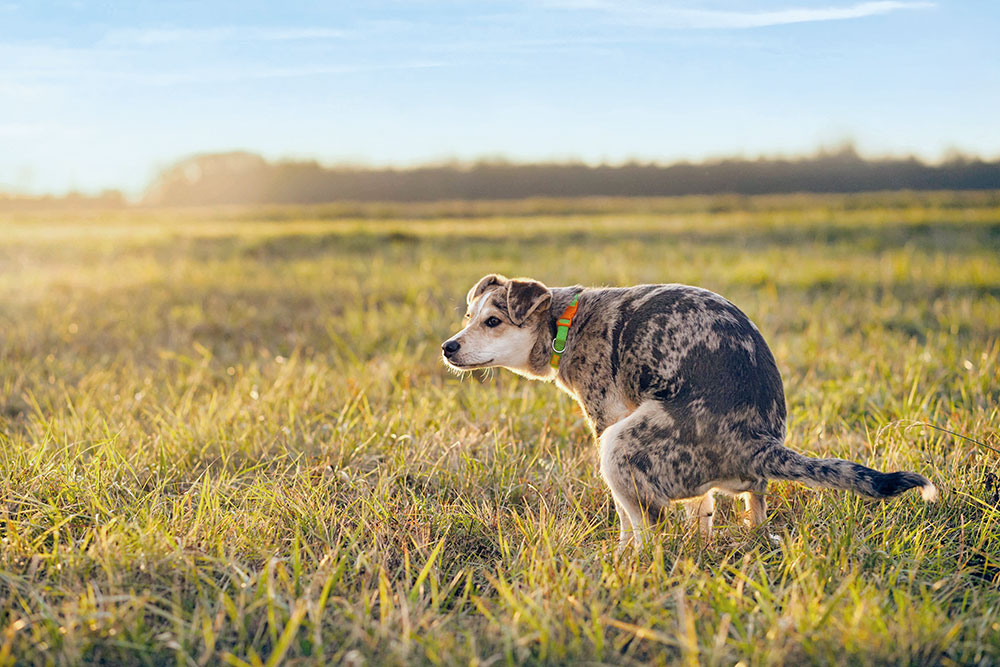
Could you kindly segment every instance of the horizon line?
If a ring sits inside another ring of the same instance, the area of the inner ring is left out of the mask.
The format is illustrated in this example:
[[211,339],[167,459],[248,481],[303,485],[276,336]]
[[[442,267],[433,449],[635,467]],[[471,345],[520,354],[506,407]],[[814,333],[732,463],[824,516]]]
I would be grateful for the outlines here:
[[520,159],[499,154],[484,154],[474,158],[446,157],[394,162],[360,161],[345,159],[332,161],[314,157],[289,155],[271,158],[261,152],[239,149],[190,153],[171,162],[159,169],[141,189],[136,191],[114,185],[96,188],[81,188],[69,187],[61,190],[33,191],[0,183],[0,197],[22,199],[65,198],[72,197],[95,198],[116,193],[128,200],[139,200],[156,186],[158,179],[168,172],[200,159],[242,156],[248,159],[257,159],[268,167],[291,165],[314,164],[325,170],[349,170],[360,172],[398,171],[405,172],[427,169],[471,169],[484,166],[533,167],[555,167],[620,168],[631,166],[666,168],[686,165],[707,166],[730,162],[756,163],[763,162],[805,162],[850,155],[865,163],[915,161],[926,167],[939,167],[956,162],[979,162],[987,164],[1000,162],[1000,154],[991,156],[952,148],[946,150],[936,159],[921,154],[917,151],[899,152],[877,152],[862,150],[851,140],[836,145],[821,145],[809,152],[748,154],[739,152],[703,156],[699,158],[679,158],[668,160],[635,156],[619,159],[590,160],[569,156],[538,159]]

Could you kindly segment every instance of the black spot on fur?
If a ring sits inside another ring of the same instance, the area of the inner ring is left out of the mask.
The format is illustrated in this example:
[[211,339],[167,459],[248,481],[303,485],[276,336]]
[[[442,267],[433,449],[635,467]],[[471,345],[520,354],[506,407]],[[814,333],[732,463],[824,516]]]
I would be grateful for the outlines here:
[[[593,314],[590,312],[585,312],[580,315],[574,318],[572,326],[578,328],[578,330],[585,328],[589,324],[593,317]],[[562,312],[560,311],[557,315],[557,317],[562,317]]]
[[620,342],[627,319],[626,315],[621,314],[616,322],[612,331],[611,341],[610,369],[612,382],[616,380],[618,375],[620,364]]
[[645,393],[650,387],[654,381],[654,376],[648,367],[640,370],[639,379],[639,389],[640,393]]
[[670,380],[660,384],[659,387],[653,394],[656,398],[662,402],[669,402],[675,399],[680,391],[683,383],[681,379],[675,377]]
[[650,441],[650,436],[653,429],[648,419],[644,417],[630,429],[630,434],[635,440],[646,443]]
[[649,457],[645,452],[640,451],[629,454],[626,458],[627,463],[642,473],[648,472],[651,467],[651,461]]

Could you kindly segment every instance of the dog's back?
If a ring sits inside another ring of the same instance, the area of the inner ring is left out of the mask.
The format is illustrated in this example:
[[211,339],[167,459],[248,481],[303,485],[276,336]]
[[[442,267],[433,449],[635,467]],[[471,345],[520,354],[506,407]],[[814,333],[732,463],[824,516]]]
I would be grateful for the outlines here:
[[[686,440],[701,441],[714,449],[729,442],[736,446],[763,439],[780,444],[784,440],[786,411],[782,382],[773,355],[756,327],[735,305],[708,290],[682,285],[644,285],[631,288],[586,290],[580,300],[592,305],[590,321],[579,322],[578,341],[570,339],[568,346],[574,356],[566,366],[566,383],[587,386],[585,378],[598,364],[597,358],[608,359],[603,378],[588,378],[592,383],[616,385],[630,405],[638,406],[647,401],[657,401],[670,416],[675,431]],[[730,451],[724,458],[738,458],[736,451]]]

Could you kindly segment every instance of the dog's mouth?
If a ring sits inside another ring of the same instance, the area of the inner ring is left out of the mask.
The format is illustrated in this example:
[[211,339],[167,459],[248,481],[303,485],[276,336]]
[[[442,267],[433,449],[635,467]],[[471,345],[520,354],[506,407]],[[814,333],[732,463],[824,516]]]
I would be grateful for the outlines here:
[[446,364],[458,370],[473,370],[481,368],[488,368],[493,363],[494,359],[490,359],[486,361],[482,361],[466,363],[457,362],[457,361],[443,357]]

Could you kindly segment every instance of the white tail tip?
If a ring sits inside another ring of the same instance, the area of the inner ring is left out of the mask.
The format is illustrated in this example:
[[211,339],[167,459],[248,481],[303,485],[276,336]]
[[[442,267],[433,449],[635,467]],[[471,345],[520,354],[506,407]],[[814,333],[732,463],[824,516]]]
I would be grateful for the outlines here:
[[933,483],[929,482],[921,487],[921,495],[923,499],[928,502],[935,502],[938,498],[939,494],[937,489]]

